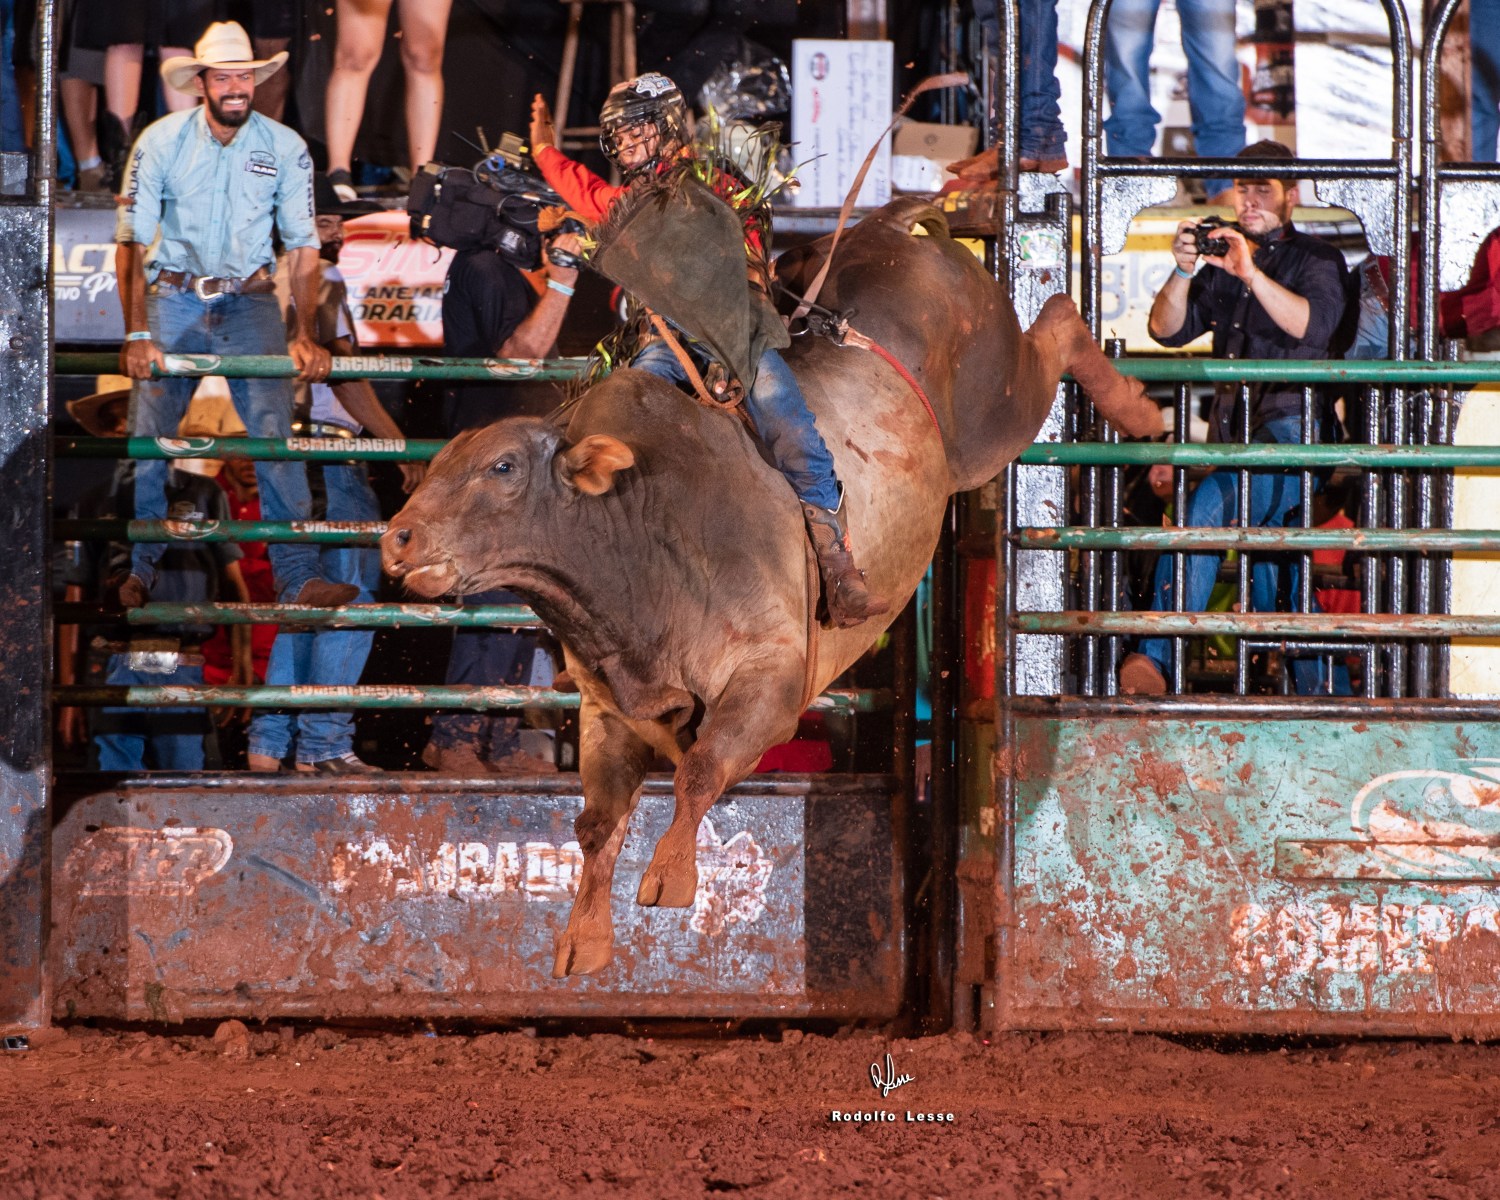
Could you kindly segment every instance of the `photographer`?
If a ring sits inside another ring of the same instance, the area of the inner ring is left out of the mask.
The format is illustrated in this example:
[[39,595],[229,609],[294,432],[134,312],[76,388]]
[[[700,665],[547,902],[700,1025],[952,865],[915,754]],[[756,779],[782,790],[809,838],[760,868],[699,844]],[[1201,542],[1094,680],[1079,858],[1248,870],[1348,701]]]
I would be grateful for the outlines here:
[[[545,358],[551,353],[574,291],[582,245],[577,233],[556,233],[544,242],[545,283],[526,274],[506,247],[458,250],[449,268],[443,299],[444,354],[451,357]],[[518,719],[499,713],[462,711],[438,714],[422,760],[443,774],[534,773],[553,770],[551,764],[530,758],[520,750]],[[535,637],[489,629],[457,629],[445,681],[449,684],[499,685],[527,682],[537,642]],[[511,415],[516,401],[515,384],[472,383],[449,386],[444,393],[444,419],[448,437]],[[492,591],[464,597],[469,605],[500,605],[521,603],[510,591]]]
[[[1234,193],[1235,224],[1215,226],[1191,219],[1180,223],[1172,248],[1177,266],[1152,303],[1149,326],[1152,337],[1164,346],[1180,347],[1212,330],[1212,356],[1230,359],[1327,359],[1346,304],[1346,270],[1341,254],[1333,247],[1292,227],[1291,216],[1299,195],[1291,174],[1281,179],[1236,179]],[[1250,512],[1241,520],[1237,471],[1210,472],[1189,494],[1185,526],[1281,526],[1300,501],[1300,479],[1296,472],[1254,472],[1250,478]],[[1210,441],[1239,441],[1247,418],[1253,443],[1300,443],[1303,439],[1301,386],[1270,383],[1249,388],[1250,413],[1244,413],[1239,385],[1216,386],[1209,422]],[[1164,554],[1156,567],[1152,610],[1203,611],[1215,581],[1222,553],[1187,555],[1183,601],[1175,606],[1171,593],[1174,558]],[[1170,639],[1148,638],[1121,664],[1120,685],[1123,694],[1164,694]],[[1258,612],[1275,608],[1276,566],[1261,555],[1252,568],[1251,603]],[[1298,693],[1330,690],[1318,660],[1297,659],[1290,662]],[[1269,139],[1244,148],[1237,158],[1294,162],[1292,151]],[[1313,440],[1319,440],[1329,416],[1323,396],[1314,393]],[[1157,466],[1152,472],[1170,479],[1171,467]]]

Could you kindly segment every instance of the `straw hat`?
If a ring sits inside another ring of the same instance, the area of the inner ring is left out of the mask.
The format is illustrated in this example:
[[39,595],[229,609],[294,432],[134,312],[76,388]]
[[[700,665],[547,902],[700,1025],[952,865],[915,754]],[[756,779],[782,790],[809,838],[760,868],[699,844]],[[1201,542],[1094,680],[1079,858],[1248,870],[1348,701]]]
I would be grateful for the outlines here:
[[236,21],[212,23],[195,45],[193,56],[174,56],[162,62],[159,70],[166,85],[184,94],[198,96],[192,80],[205,68],[248,68],[254,71],[255,84],[259,85],[280,69],[288,61],[289,53],[282,50],[266,60],[256,60],[248,34]]
[[114,437],[123,436],[122,430],[106,419],[104,410],[115,405],[128,405],[131,392],[131,379],[117,375],[100,375],[96,381],[97,391],[93,394],[67,402],[66,407],[70,417],[92,437]]

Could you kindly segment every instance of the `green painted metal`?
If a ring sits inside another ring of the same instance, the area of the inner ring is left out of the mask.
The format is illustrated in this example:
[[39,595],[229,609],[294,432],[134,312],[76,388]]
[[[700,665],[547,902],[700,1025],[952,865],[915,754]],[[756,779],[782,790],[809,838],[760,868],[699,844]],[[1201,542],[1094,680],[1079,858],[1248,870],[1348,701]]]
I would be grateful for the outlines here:
[[1062,612],[1020,612],[1013,617],[1012,628],[1018,633],[1041,634],[1184,636],[1241,636],[1257,638],[1394,638],[1423,639],[1457,637],[1500,638],[1500,616],[1404,614],[1177,612]]
[[1357,383],[1438,387],[1448,383],[1471,384],[1500,382],[1500,362],[1345,361],[1214,359],[1180,356],[1142,356],[1114,361],[1120,373],[1153,382],[1255,383],[1262,382],[1311,383]]
[[[129,625],[145,627],[191,623],[223,625],[270,624],[275,623],[316,628],[390,628],[419,627],[492,628],[543,628],[543,622],[525,606],[472,606],[421,604],[388,604],[350,605],[334,608],[284,604],[228,604],[152,602],[113,616]],[[57,605],[56,617],[59,622],[91,623],[99,620],[99,610],[92,605]]]
[[1228,550],[1271,550],[1296,552],[1330,549],[1357,551],[1429,552],[1463,550],[1500,550],[1500,530],[1427,530],[1287,528],[1107,528],[1053,527],[1023,529],[1018,536],[1018,545],[1030,549]]
[[1017,460],[1024,465],[1051,465],[1120,466],[1165,464],[1183,467],[1310,468],[1356,467],[1394,469],[1486,467],[1500,466],[1500,446],[1376,446],[1353,444],[1317,445],[1275,444],[1233,445],[1226,444],[1084,443],[1038,443],[1024,450]]
[[[426,355],[335,356],[327,381],[382,380],[514,381],[524,380],[565,381],[577,378],[587,366],[587,358],[538,359],[454,358]],[[234,356],[167,354],[167,370],[157,376],[180,377],[222,376],[232,378],[289,378],[297,376],[297,368],[289,356]],[[55,355],[54,372],[59,375],[89,375],[115,373],[120,365],[116,354],[96,353],[62,353]]]
[[[579,694],[522,686],[406,685],[319,686],[104,686],[80,685],[53,688],[53,702],[61,706],[96,705],[139,707],[182,707],[215,706],[259,708],[380,709],[507,709],[530,708],[567,709],[580,707]],[[833,712],[870,712],[891,707],[892,696],[886,689],[831,691],[814,698],[808,711]]]
[[439,439],[251,438],[128,438],[59,437],[53,441],[58,457],[114,459],[248,458],[263,461],[299,460],[315,462],[382,461],[430,461],[448,443]]
[[1127,1028],[1274,1033],[1389,1033],[1495,1037],[1500,1029],[1500,724],[1386,719],[1372,704],[1359,717],[1343,719],[1152,718],[1018,718],[1014,778],[1014,877],[1001,879],[996,1000],[999,1024],[1019,1028]]
[[322,521],[288,522],[251,521],[205,521],[74,519],[55,522],[54,531],[58,537],[83,540],[110,539],[138,543],[189,541],[209,543],[240,542],[308,543],[331,545],[376,546],[387,527],[386,522],[336,522]]

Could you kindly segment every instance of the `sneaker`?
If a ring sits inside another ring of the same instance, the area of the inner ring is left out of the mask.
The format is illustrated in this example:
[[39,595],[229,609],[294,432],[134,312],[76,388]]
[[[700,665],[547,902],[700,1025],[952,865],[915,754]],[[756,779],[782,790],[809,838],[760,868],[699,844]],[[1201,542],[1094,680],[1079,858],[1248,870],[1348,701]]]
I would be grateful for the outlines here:
[[353,203],[359,199],[350,173],[346,168],[327,172],[327,179],[340,200],[344,203]]
[[1157,696],[1165,694],[1167,690],[1166,682],[1163,674],[1154,661],[1146,655],[1138,652],[1127,656],[1121,664],[1119,675],[1120,692],[1125,695]]
[[311,762],[297,761],[296,770],[301,773],[307,773],[333,775],[365,775],[384,774],[383,770],[365,762],[352,752],[346,752],[335,757]]

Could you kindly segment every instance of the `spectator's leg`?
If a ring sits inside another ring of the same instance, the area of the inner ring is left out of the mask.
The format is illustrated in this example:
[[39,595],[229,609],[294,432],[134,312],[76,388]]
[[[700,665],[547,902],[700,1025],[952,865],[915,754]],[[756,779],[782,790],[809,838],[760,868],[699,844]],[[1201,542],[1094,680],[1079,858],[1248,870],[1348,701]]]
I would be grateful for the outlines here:
[[[489,630],[456,628],[445,681],[449,685],[494,686],[517,682],[523,668],[529,666],[536,638]],[[433,730],[425,760],[435,766],[444,761],[471,760],[476,767],[519,749],[517,718],[468,710],[453,710],[438,714],[433,720]],[[498,590],[463,597],[466,606],[508,605],[521,603],[510,591]]]
[[[1186,555],[1184,597],[1180,607],[1172,603],[1172,588],[1175,558],[1171,553],[1163,553],[1157,563],[1152,609],[1158,612],[1173,611],[1200,612],[1205,610],[1223,558],[1222,553],[1202,553]],[[1232,523],[1238,510],[1237,476],[1235,472],[1217,471],[1205,477],[1189,495],[1187,525],[1191,527],[1221,527]],[[1171,640],[1164,637],[1142,639],[1138,650],[1153,661],[1164,676],[1169,672],[1171,658]]]
[[1497,140],[1500,136],[1500,0],[1469,0],[1469,19],[1471,62],[1471,160],[1478,162],[1497,162]]
[[[137,771],[145,768],[145,738],[144,714],[140,710],[120,707],[107,707],[99,710],[93,723],[95,744],[101,771]],[[127,656],[113,653],[106,666],[105,683],[111,686],[130,686],[141,681],[129,668]]]
[[1122,157],[1143,157],[1151,154],[1160,117],[1151,102],[1150,59],[1159,0],[1114,0],[1108,15],[1104,38],[1106,91],[1111,113],[1104,123],[1108,155]]
[[446,35],[452,0],[401,0],[399,14],[402,34],[401,54],[405,77],[405,106],[411,167],[413,171],[434,158],[440,130],[444,95],[442,67]]
[[[156,770],[194,772],[203,770],[205,759],[204,738],[211,730],[206,711],[203,707],[179,708],[171,707],[148,711],[145,716],[152,765]],[[153,685],[194,687],[203,685],[203,667],[199,666],[182,666],[170,674],[141,677]]]
[[333,67],[328,80],[325,97],[325,119],[329,172],[348,171],[352,163],[353,148],[362,119],[369,80],[379,59],[393,0],[336,0],[337,36]]
[[[308,684],[349,686],[358,685],[375,635],[370,629],[324,630],[313,633]],[[298,763],[324,762],[354,751],[355,715],[349,711],[306,711],[298,717],[297,758]],[[323,464],[328,521],[372,522],[379,520],[379,507],[364,466]],[[342,546],[322,549],[320,557],[321,576],[331,581],[356,585],[360,590],[353,603],[372,604],[380,577],[380,554],[373,548]]]
[[106,110],[119,124],[122,138],[127,137],[138,108],[142,79],[144,46],[140,44],[121,44],[108,47],[105,53],[105,79],[104,83]]
[[[276,299],[270,295],[238,295],[215,300],[211,312],[213,353],[224,355],[285,355],[286,330]],[[230,379],[230,390],[234,405],[250,437],[289,438],[295,391],[291,379]],[[311,500],[305,464],[299,461],[257,462],[256,469],[263,518],[267,521],[302,521],[310,518]],[[280,602],[294,602],[304,586],[318,575],[318,552],[313,545],[273,543],[268,548]]]
[[[1206,157],[1232,157],[1245,147],[1245,98],[1236,51],[1235,0],[1178,0],[1184,50],[1188,66],[1189,103],[1196,154]],[[1221,197],[1233,184],[1232,179],[1216,178],[1203,180],[1204,191],[1211,200]]]
[[[291,64],[289,63],[256,87],[252,102],[253,110],[278,122],[282,120],[292,77]],[[289,48],[290,42],[289,38],[265,38],[255,37],[253,41],[253,51],[258,59],[268,59]]]
[[[157,345],[166,353],[207,353],[210,349],[203,305],[194,295],[168,290],[146,296],[148,323]],[[134,382],[130,407],[130,430],[133,437],[175,437],[196,385],[192,379],[166,378]],[[134,517],[141,520],[161,520],[167,516],[166,485],[169,463],[159,459],[143,459],[136,462]],[[137,576],[149,591],[156,580],[156,566],[166,548],[164,543],[136,543],[131,550],[131,573]]]
[[[199,98],[193,94],[181,92],[162,83],[160,89],[167,112],[177,112],[192,108],[199,103]],[[163,47],[158,50],[160,62],[171,57],[191,56],[191,49],[186,47]]]
[[[289,710],[255,709],[249,726],[247,752],[254,770],[272,770],[291,752],[297,719]],[[291,686],[313,682],[310,668],[314,633],[306,631],[290,632],[283,626],[277,632],[267,664],[265,682],[267,686]]]
[[1019,151],[1023,164],[1030,169],[1059,170],[1066,165],[1066,136],[1060,112],[1061,87],[1057,77],[1058,33],[1057,0],[1020,0],[1020,29],[1021,73]]
[[831,511],[838,509],[840,497],[833,461],[794,375],[777,350],[767,349],[762,356],[756,380],[746,397],[745,406],[759,435],[769,450],[774,462],[791,484],[800,501]]
[[21,99],[14,67],[14,0],[0,0],[0,151],[8,153],[23,153],[27,150],[22,114]]

